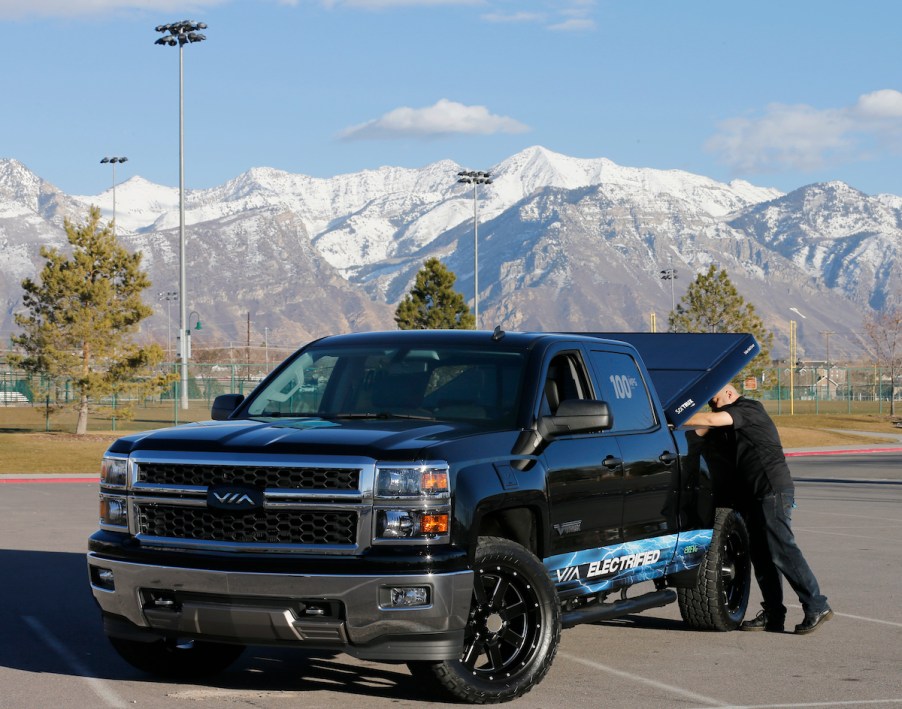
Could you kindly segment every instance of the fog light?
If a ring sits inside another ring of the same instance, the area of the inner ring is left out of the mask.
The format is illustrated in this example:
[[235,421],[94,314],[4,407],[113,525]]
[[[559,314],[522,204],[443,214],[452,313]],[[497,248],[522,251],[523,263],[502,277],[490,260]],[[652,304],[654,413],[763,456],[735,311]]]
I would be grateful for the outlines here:
[[101,568],[92,566],[91,569],[92,582],[94,586],[111,591],[115,589],[114,576],[112,569]]
[[393,587],[389,589],[390,599],[389,605],[396,608],[407,607],[425,606],[429,604],[429,591],[428,587]]

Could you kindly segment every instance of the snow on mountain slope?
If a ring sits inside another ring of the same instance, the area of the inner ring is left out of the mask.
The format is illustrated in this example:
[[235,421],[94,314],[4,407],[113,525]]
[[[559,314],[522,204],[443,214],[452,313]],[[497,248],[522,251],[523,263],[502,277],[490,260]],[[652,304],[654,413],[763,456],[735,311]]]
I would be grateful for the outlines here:
[[[668,313],[673,284],[677,300],[695,274],[713,263],[725,267],[747,297],[781,329],[787,302],[807,305],[812,341],[820,330],[860,330],[861,314],[896,297],[902,260],[902,196],[869,197],[840,182],[809,186],[787,194],[738,180],[727,184],[681,171],[622,167],[604,158],[583,160],[533,146],[489,168],[494,182],[478,187],[480,312],[485,326],[606,329],[645,329],[649,312]],[[457,288],[472,304],[474,277],[473,187],[456,182],[462,166],[447,160],[416,169],[387,167],[324,179],[257,167],[214,189],[186,191],[189,285],[188,304],[204,316],[205,337],[245,338],[246,315],[255,312],[254,326],[295,339],[351,328],[392,327],[391,313],[427,257],[439,256],[457,276]],[[40,244],[65,245],[62,218],[84,219],[88,205],[97,204],[112,218],[113,188],[95,196],[68,197],[12,160],[0,160],[0,303],[7,303],[1,326],[6,331],[20,294],[18,282],[38,269]],[[152,184],[136,176],[115,185],[118,235],[130,248],[142,251],[156,291],[177,289],[179,203],[178,189]],[[660,270],[671,265],[680,272],[676,284],[661,281]],[[166,315],[161,305],[148,327],[166,330]]]

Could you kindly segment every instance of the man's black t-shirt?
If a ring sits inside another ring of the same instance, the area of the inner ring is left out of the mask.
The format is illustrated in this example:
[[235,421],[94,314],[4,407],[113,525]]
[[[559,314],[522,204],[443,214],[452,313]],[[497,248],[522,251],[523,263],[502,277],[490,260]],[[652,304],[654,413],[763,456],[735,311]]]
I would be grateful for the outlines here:
[[733,422],[736,450],[736,464],[737,472],[749,492],[757,498],[776,492],[793,491],[793,483],[776,427],[760,402],[740,396],[732,403],[719,409],[730,414]]

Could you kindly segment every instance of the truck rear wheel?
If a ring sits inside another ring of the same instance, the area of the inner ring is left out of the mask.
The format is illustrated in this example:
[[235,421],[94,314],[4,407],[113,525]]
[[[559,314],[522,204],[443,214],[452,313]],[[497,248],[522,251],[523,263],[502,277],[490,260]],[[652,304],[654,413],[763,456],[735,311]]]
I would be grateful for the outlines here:
[[699,569],[695,588],[678,588],[678,602],[682,618],[693,628],[707,630],[727,631],[736,629],[744,617],[748,602],[752,575],[749,553],[749,540],[746,525],[741,515],[733,509],[717,508],[711,544]]
[[174,639],[162,639],[149,642],[145,642],[114,637],[108,637],[109,641],[118,654],[133,667],[156,676],[181,679],[196,678],[218,674],[232,664],[243,652],[245,646],[198,641],[185,641]]
[[475,560],[474,591],[462,654],[459,659],[439,662],[408,662],[412,674],[417,678],[430,676],[458,699],[477,704],[504,702],[523,695],[539,682],[548,671],[556,653],[561,633],[560,607],[554,587],[542,563],[524,547],[506,539],[487,537],[480,539]]

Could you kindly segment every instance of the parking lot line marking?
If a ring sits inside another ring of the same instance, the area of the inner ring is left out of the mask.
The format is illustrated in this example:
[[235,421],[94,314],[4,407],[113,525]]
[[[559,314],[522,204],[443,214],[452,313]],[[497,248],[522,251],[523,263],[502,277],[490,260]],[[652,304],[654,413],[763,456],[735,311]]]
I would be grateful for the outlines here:
[[[895,627],[902,628],[902,623],[895,622],[866,617],[850,614],[838,612],[834,611],[834,616],[847,618]],[[801,609],[801,605],[793,605],[787,604],[788,607],[796,609]]]
[[633,681],[645,684],[670,693],[679,695],[689,700],[703,703],[709,706],[724,707],[731,706],[726,702],[712,698],[671,685],[607,666],[600,663],[566,653],[559,652],[558,656],[563,657],[571,661]]
[[811,515],[821,515],[835,517],[847,517],[859,519],[866,519],[870,521],[884,521],[894,523],[898,525],[902,525],[902,521],[897,518],[882,518],[865,515],[860,515],[844,513],[830,512],[820,512],[809,510],[805,510],[806,514]]
[[65,645],[60,641],[37,619],[31,616],[24,616],[23,620],[29,625],[39,638],[49,646],[69,667],[76,675],[81,676],[92,690],[107,706],[117,709],[124,709],[129,705],[113,691],[101,680],[93,675],[84,664],[67,649]]
[[841,536],[851,538],[865,539],[875,541],[885,540],[885,536],[881,537],[843,533],[839,532],[835,532],[800,526],[801,527],[793,527],[794,531],[799,532],[818,534],[833,536]]
[[725,709],[800,709],[820,707],[858,707],[866,705],[872,706],[879,705],[895,705],[902,702],[902,698],[897,698],[893,699],[857,700],[799,703],[763,704],[747,705],[731,705]]

